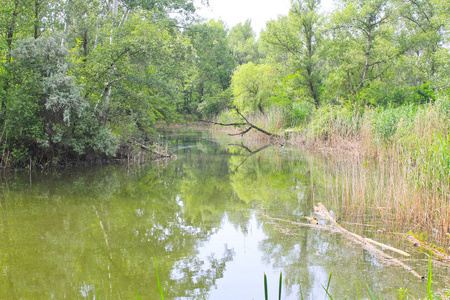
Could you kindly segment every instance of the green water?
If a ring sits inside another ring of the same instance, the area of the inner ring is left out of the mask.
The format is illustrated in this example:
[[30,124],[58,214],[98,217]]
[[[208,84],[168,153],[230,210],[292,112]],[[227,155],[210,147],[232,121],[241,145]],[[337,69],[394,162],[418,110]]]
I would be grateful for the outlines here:
[[[320,187],[321,176],[314,165],[321,161],[308,154],[284,147],[241,143],[240,139],[231,139],[203,131],[191,130],[180,134],[165,133],[170,147],[178,158],[144,165],[120,164],[38,172],[17,171],[1,175],[0,198],[0,299],[140,299],[159,299],[157,277],[159,273],[165,299],[264,299],[263,274],[267,273],[270,299],[277,299],[279,272],[283,273],[283,299],[299,299],[302,292],[304,299],[326,299],[324,291],[330,272],[333,272],[330,293],[335,299],[356,299],[358,291],[361,299],[370,299],[365,284],[385,299],[396,299],[399,288],[408,288],[410,296],[426,296],[426,285],[401,269],[384,265],[373,256],[339,236],[271,221],[268,216],[304,222],[304,216],[312,215],[314,202],[326,202]],[[419,271],[426,273],[426,262],[417,265]],[[155,257],[160,270],[155,269]]]

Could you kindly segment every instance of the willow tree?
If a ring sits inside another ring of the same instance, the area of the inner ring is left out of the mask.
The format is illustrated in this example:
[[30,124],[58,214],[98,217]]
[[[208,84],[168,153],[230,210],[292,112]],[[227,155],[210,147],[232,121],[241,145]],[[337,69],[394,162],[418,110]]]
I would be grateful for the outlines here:
[[260,64],[256,65],[250,62],[237,68],[232,79],[231,87],[234,97],[233,104],[240,110],[245,113],[251,113],[259,111],[260,113],[265,114],[266,109],[271,106],[271,96],[273,95],[276,82],[276,73],[270,65],[264,64]]

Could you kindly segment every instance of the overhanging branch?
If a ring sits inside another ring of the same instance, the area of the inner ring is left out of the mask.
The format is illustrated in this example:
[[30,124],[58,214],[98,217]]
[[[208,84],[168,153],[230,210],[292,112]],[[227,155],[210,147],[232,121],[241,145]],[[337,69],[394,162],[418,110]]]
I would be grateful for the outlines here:
[[231,134],[227,134],[230,136],[236,136],[240,135],[242,136],[248,132],[253,128],[251,127],[250,127],[244,131],[240,132],[241,133]]
[[282,138],[282,137],[276,134],[271,133],[253,124],[236,108],[236,112],[245,120],[245,124],[244,122],[226,123],[222,123],[209,120],[197,119],[198,121],[222,126],[242,126],[246,125],[250,126],[250,127],[242,132],[235,134],[229,134],[232,135],[240,135],[242,136],[247,133],[252,129],[262,132],[262,133],[271,137],[278,138]]
[[198,121],[212,124],[216,125],[225,126],[243,126],[248,124],[246,123],[241,123],[243,122],[239,123],[240,122],[234,123],[222,123],[209,120],[197,119]]

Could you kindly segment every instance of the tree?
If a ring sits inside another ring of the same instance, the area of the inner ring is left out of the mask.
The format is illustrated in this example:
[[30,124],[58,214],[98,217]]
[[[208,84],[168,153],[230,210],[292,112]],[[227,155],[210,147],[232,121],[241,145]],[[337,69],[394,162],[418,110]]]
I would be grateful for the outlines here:
[[228,36],[229,46],[233,54],[237,61],[238,65],[242,65],[249,62],[258,63],[261,56],[258,50],[258,45],[256,41],[255,42],[256,36],[251,26],[251,20],[247,20],[244,24],[240,23],[231,28],[230,32]]
[[251,62],[237,68],[233,76],[231,87],[234,97],[233,104],[244,113],[252,113],[258,111],[265,115],[265,109],[271,106],[270,98],[273,94],[276,80],[276,73],[268,64],[262,64],[256,65]]
[[429,81],[439,81],[444,73],[446,73],[445,66],[445,56],[449,56],[442,46],[445,41],[445,20],[440,13],[439,4],[434,1],[423,0],[409,0],[407,1],[396,1],[395,3],[398,13],[402,20],[401,32],[407,51],[405,52],[407,59],[403,62],[408,66],[409,74],[405,77],[409,79],[409,84],[413,86],[420,86]]
[[188,42],[178,27],[182,22],[188,22],[194,9],[191,0],[132,1],[74,0],[57,1],[51,0],[31,0],[23,1],[7,0],[1,10],[5,13],[0,16],[0,49],[2,57],[0,68],[0,139],[2,164],[15,163],[19,165],[34,159],[33,163],[45,163],[76,159],[115,155],[120,141],[122,149],[130,149],[137,139],[139,145],[150,143],[149,134],[153,131],[156,118],[172,118],[182,84],[177,75],[181,73],[179,61],[186,60]]
[[189,67],[185,70],[184,77],[184,100],[180,109],[187,113],[196,113],[198,108],[207,115],[216,114],[228,104],[228,96],[226,92],[230,85],[231,77],[233,70],[236,66],[236,62],[230,51],[227,38],[227,34],[223,22],[211,20],[207,23],[198,24],[190,28],[186,32],[191,42]]
[[331,33],[328,42],[327,56],[331,71],[327,80],[327,90],[329,98],[348,98],[355,103],[365,88],[369,88],[378,81],[384,83],[388,79],[393,66],[392,61],[402,53],[402,49],[397,42],[393,24],[392,25],[394,12],[392,7],[388,1],[384,0],[356,1],[344,1],[340,2],[340,9],[336,11],[330,21]]
[[307,97],[317,108],[320,104],[320,97],[322,81],[320,72],[318,50],[321,41],[320,24],[320,18],[318,12],[320,1],[316,0],[299,0],[292,2],[292,6],[288,17],[281,16],[275,21],[270,21],[267,25],[267,30],[263,32],[262,39],[268,46],[271,54],[277,56],[279,52],[285,53],[290,74],[295,74],[299,86],[307,95]]
[[23,164],[33,158],[38,159],[34,163],[56,162],[64,157],[91,154],[98,154],[113,155],[117,149],[117,143],[115,139],[107,128],[102,128],[93,116],[88,103],[83,97],[83,91],[75,82],[75,77],[68,75],[68,64],[66,59],[67,51],[60,43],[61,39],[57,37],[39,37],[41,38],[24,40],[16,43],[16,47],[12,53],[13,63],[11,67],[12,81],[7,93],[6,110],[4,124],[11,154],[17,164]]

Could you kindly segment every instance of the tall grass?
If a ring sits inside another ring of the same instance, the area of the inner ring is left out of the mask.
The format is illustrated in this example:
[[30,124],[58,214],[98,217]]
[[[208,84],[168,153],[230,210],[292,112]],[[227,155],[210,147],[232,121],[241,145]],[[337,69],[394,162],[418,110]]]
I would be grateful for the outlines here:
[[[331,165],[331,173],[326,188],[333,200],[342,204],[346,210],[355,213],[363,213],[372,210],[386,222],[404,224],[415,231],[432,233],[436,239],[446,243],[445,234],[450,231],[450,98],[442,94],[434,103],[418,106],[410,105],[397,108],[375,109],[366,108],[363,114],[345,107],[323,107],[316,111],[312,120],[305,127],[303,132],[291,141],[295,143],[305,139],[313,146],[326,146],[333,150],[350,150],[360,155],[352,156],[352,163],[337,159]],[[377,162],[378,172],[371,172],[366,165],[368,161]],[[353,147],[349,148],[349,143],[354,143]]]
[[[291,110],[273,108],[265,114],[255,114],[248,117],[251,122],[271,132],[280,134],[287,127],[296,126],[295,136],[291,136],[290,143],[304,145],[330,153],[339,152],[351,153],[354,164],[336,162],[334,167],[336,172],[335,178],[330,180],[326,188],[331,194],[331,198],[344,204],[346,210],[361,213],[371,210],[388,223],[400,223],[419,233],[433,234],[435,239],[443,241],[450,228],[450,100],[448,95],[442,94],[437,96],[435,102],[423,105],[407,105],[395,108],[365,108],[361,110],[345,106],[323,106],[306,117],[302,111],[294,123]],[[221,115],[218,121],[225,122],[238,121],[237,115],[229,112]],[[368,173],[366,163],[376,161],[379,166],[379,172]]]

